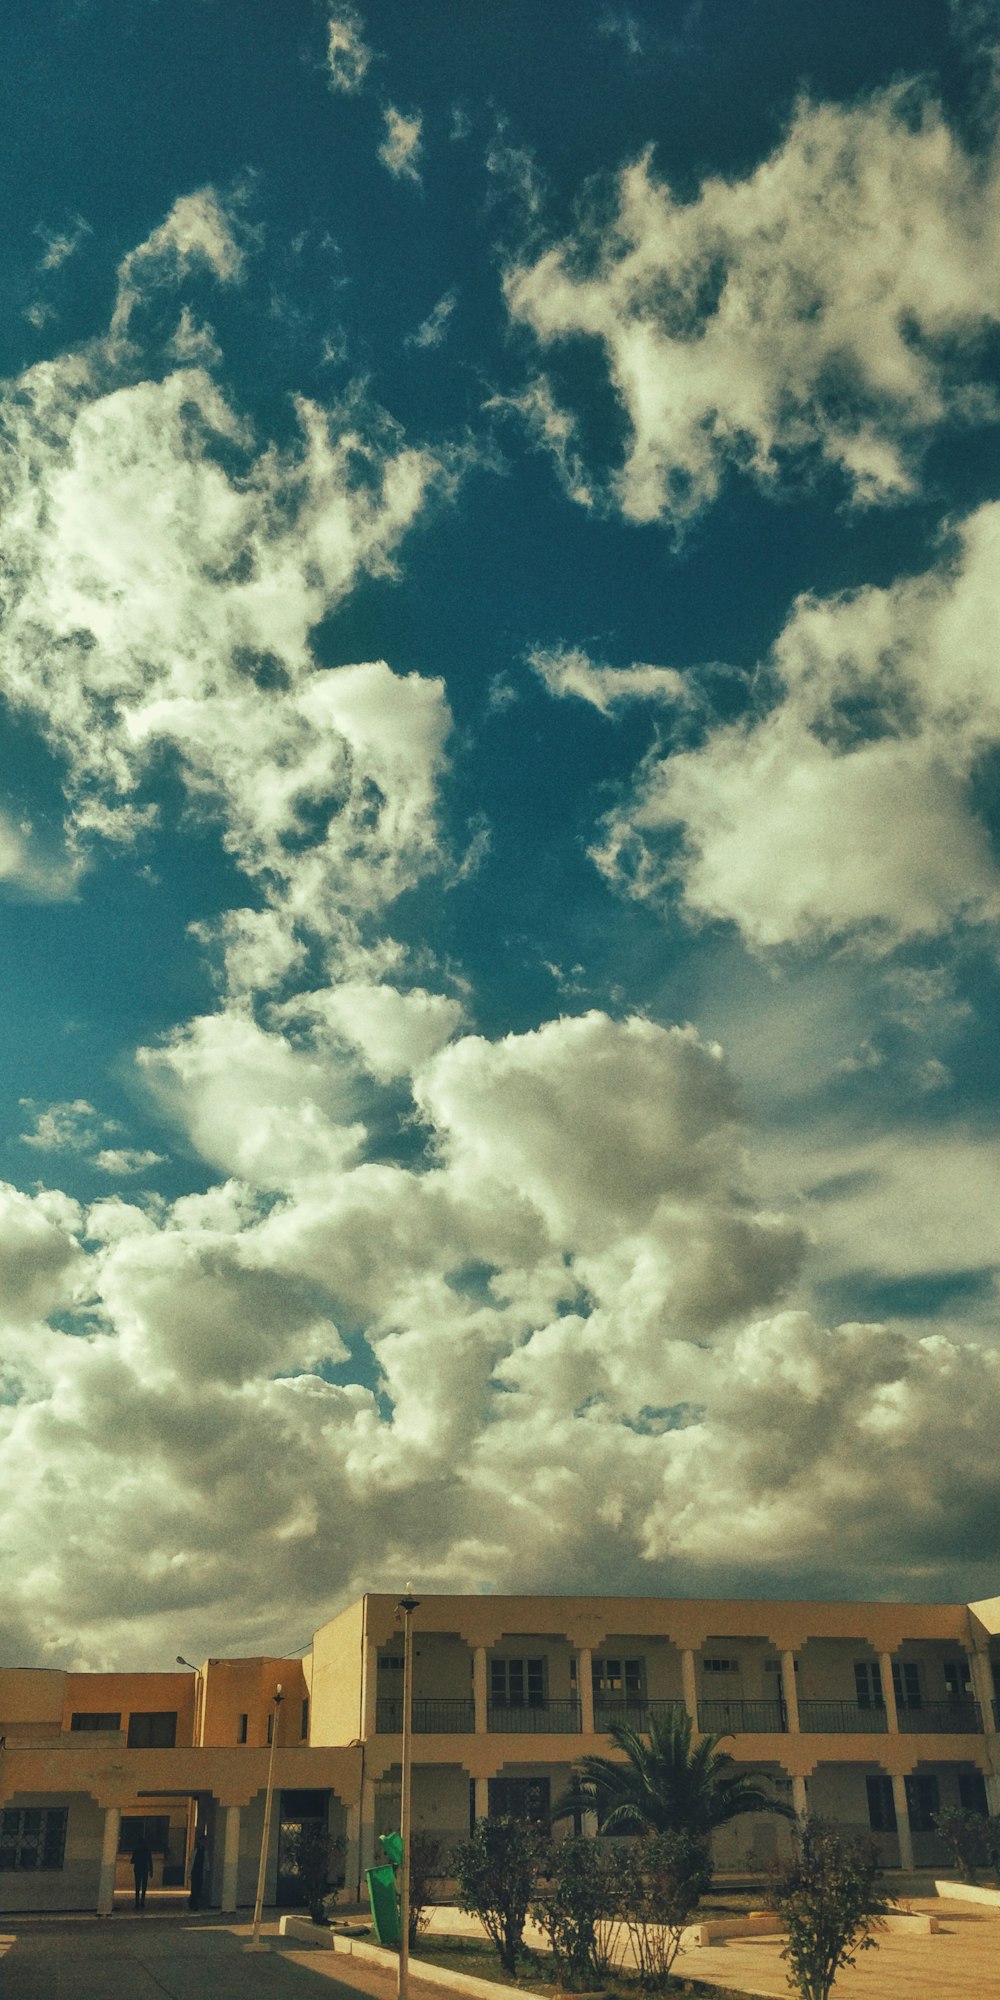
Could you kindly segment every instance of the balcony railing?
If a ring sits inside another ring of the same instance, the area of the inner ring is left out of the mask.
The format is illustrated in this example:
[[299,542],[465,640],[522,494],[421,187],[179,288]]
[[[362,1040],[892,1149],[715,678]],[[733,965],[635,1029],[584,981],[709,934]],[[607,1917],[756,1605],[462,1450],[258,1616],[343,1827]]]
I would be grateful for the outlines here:
[[[467,1698],[437,1699],[414,1696],[412,1703],[412,1728],[414,1733],[431,1734],[472,1733],[474,1729],[474,1706],[472,1700]],[[402,1732],[403,1702],[401,1697],[380,1697],[376,1704],[376,1729],[378,1733],[394,1734]]]
[[493,1733],[563,1734],[580,1732],[580,1706],[576,1698],[564,1699],[549,1699],[540,1702],[514,1705],[489,1702],[487,1712],[488,1730]]
[[754,1733],[783,1733],[787,1727],[783,1703],[766,1699],[750,1700],[736,1698],[731,1700],[719,1699],[700,1700],[698,1704],[699,1729],[721,1734]]
[[964,1734],[981,1734],[983,1726],[978,1706],[973,1700],[959,1698],[948,1701],[925,1701],[915,1704],[897,1700],[899,1729],[905,1733]]
[[595,1732],[607,1732],[614,1724],[620,1724],[639,1733],[648,1733],[651,1720],[666,1721],[675,1713],[684,1711],[684,1701],[678,1698],[626,1698],[594,1694],[594,1716]]
[[877,1706],[861,1706],[856,1702],[837,1699],[830,1700],[800,1699],[798,1703],[800,1729],[806,1733],[885,1733],[887,1726],[885,1708]]

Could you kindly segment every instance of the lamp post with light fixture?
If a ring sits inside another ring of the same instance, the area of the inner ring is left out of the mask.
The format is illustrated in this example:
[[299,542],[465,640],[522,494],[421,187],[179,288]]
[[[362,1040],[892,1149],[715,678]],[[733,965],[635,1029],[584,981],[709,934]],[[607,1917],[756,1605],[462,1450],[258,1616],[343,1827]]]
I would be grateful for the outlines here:
[[257,1887],[254,1911],[252,1939],[250,1949],[254,1951],[259,1950],[261,1923],[264,1896],[273,1793],[274,1758],[277,1745],[280,1710],[282,1699],[282,1684],[277,1682],[273,1699],[273,1710],[266,1790]]
[[[195,1676],[195,1698],[193,1728],[193,1742],[195,1747],[202,1745],[204,1734],[205,1699],[205,1683],[203,1670],[180,1654],[174,1657],[177,1665],[192,1671]],[[185,1873],[190,1857],[194,1855],[201,1811],[201,1794],[196,1794],[190,1799],[185,1840]]]
[[413,1649],[412,1616],[420,1601],[407,1594],[398,1603],[404,1619],[404,1661],[401,1756],[401,1813],[400,1832],[403,1848],[400,1891],[400,1932],[397,1991],[398,2000],[408,2000],[409,1932],[410,1906],[410,1847],[412,1748],[412,1683]]

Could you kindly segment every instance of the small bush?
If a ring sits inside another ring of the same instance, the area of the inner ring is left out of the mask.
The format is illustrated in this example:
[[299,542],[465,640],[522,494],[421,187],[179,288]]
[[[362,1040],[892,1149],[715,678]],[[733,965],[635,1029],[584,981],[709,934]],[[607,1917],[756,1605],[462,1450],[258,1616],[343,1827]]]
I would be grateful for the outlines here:
[[313,1921],[319,1923],[325,1920],[325,1900],[329,1891],[342,1877],[343,1862],[346,1851],[346,1842],[343,1836],[329,1833],[325,1826],[307,1820],[289,1840],[289,1857],[301,1881],[306,1904]]
[[428,1920],[428,1907],[434,1899],[445,1873],[441,1840],[427,1829],[412,1829],[410,1834],[409,1881],[409,1943],[412,1948]]
[[459,1907],[480,1917],[505,1972],[515,1976],[518,1956],[523,1950],[523,1932],[545,1844],[542,1830],[506,1815],[479,1820],[470,1839],[456,1847],[452,1864],[457,1878]]
[[615,1949],[624,1934],[631,1944],[640,1984],[647,1991],[661,1990],[667,1985],[683,1931],[712,1881],[711,1859],[704,1839],[677,1829],[655,1834],[609,1855],[611,1899],[609,1914],[615,1919]]
[[933,1816],[934,1824],[949,1853],[952,1863],[962,1880],[971,1884],[976,1882],[979,1868],[988,1864],[990,1857],[987,1817],[977,1811],[961,1807],[948,1807]]
[[541,1861],[541,1871],[544,1879],[529,1913],[548,1937],[559,1985],[582,1990],[600,1983],[608,1972],[609,1925],[606,1921],[613,1896],[609,1853],[595,1839],[579,1835],[549,1847]]
[[788,1929],[788,1941],[780,1955],[790,1964],[789,1980],[803,2000],[827,2000],[838,1969],[855,1965],[857,1952],[875,1947],[872,1925],[888,1906],[882,1892],[878,1857],[874,1847],[865,1841],[849,1839],[814,1822],[803,1827],[797,1858],[777,1877],[776,1906]]

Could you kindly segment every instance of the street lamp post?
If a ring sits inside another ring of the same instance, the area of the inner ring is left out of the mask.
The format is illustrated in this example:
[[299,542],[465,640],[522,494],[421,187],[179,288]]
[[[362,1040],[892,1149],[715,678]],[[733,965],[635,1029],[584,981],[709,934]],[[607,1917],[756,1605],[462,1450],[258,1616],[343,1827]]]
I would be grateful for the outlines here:
[[412,1748],[412,1682],[413,1648],[412,1615],[419,1601],[407,1594],[398,1603],[404,1619],[404,1662],[401,1761],[401,1820],[400,1831],[403,1848],[400,1897],[400,1932],[397,1993],[399,2000],[408,2000],[409,1932],[410,1908],[410,1847]]
[[277,1747],[280,1706],[283,1698],[281,1683],[277,1683],[273,1699],[273,1712],[261,1846],[251,1948],[254,1952],[260,1948],[260,1934],[265,1885],[273,1793],[273,1781],[275,1752]]

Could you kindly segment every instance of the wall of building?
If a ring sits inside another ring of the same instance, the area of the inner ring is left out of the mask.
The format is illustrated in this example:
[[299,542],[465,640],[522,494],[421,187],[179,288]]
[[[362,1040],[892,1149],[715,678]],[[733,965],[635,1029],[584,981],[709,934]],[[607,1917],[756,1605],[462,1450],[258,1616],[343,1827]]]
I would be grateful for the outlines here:
[[17,1792],[3,1800],[6,1808],[66,1808],[68,1816],[63,1867],[59,1870],[0,1870],[0,1911],[10,1914],[33,1911],[94,1910],[96,1906],[105,1816],[93,1798],[86,1794],[48,1791],[44,1792]]
[[308,1677],[311,1707],[310,1740],[316,1744],[347,1744],[362,1737],[365,1731],[362,1704],[362,1659],[365,1636],[367,1599],[362,1599],[322,1627],[314,1636]]

